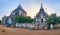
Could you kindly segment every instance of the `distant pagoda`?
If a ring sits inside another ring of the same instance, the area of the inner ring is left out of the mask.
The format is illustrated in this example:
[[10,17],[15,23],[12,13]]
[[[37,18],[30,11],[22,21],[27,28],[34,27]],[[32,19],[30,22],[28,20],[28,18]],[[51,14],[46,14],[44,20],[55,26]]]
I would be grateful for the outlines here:
[[10,15],[11,17],[22,16],[27,16],[27,12],[23,9],[21,5],[19,3],[19,5],[16,9],[12,11]]
[[13,10],[9,16],[6,16],[2,17],[2,22],[3,24],[7,24],[9,19],[11,19],[12,23],[13,23],[14,18],[17,16],[27,16],[27,12],[23,9],[21,5],[19,3],[19,6],[15,9]]

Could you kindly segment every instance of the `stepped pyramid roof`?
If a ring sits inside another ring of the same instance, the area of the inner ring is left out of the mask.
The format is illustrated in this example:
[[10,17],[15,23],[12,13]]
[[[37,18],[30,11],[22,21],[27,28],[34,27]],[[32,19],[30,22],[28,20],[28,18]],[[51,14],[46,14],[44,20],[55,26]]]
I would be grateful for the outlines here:
[[[10,15],[12,15],[12,13],[14,13],[18,14],[20,12],[27,13],[26,12],[19,3],[19,6],[15,9],[12,11]],[[20,11],[20,10],[21,10],[22,11]]]
[[17,12],[19,12],[21,10],[23,10],[21,11],[25,13],[25,11],[19,3],[19,6],[14,10],[12,11]]

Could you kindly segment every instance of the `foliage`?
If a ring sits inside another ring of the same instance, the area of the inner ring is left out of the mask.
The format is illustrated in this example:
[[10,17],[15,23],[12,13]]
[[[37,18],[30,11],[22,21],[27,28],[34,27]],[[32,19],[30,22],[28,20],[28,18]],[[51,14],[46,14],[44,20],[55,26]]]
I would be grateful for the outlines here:
[[1,21],[0,19],[0,23],[1,25]]
[[58,23],[60,23],[60,15],[58,18]]
[[17,16],[14,20],[14,22],[23,23],[32,23],[33,21],[34,20],[30,17],[24,16]]
[[55,14],[52,14],[48,17],[47,22],[48,25],[53,24],[59,23],[58,22],[58,17],[56,16],[56,12]]

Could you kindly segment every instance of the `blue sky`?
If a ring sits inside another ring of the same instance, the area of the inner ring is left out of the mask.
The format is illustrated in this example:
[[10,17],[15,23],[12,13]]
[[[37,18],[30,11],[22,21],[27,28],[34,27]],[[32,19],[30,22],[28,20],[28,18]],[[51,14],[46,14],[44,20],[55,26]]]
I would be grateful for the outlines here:
[[[0,0],[0,20],[5,14],[6,16],[11,15],[9,14],[13,11],[12,10],[16,9],[19,4],[20,3],[24,10],[28,13],[27,16],[31,16],[32,18],[39,12],[41,1],[43,4],[43,6],[45,10],[45,12],[49,14],[49,15],[53,13],[57,13],[57,17],[58,16],[60,15],[60,0]],[[46,10],[47,7],[47,12]]]

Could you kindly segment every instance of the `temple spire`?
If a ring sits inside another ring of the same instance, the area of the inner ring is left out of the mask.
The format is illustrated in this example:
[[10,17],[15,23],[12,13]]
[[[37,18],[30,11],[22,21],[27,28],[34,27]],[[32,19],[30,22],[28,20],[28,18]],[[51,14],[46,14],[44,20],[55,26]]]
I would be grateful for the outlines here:
[[19,5],[20,7],[20,2]]
[[43,4],[41,2],[41,9],[43,9]]
[[22,7],[19,1],[19,5],[20,6],[16,7],[22,9]]

